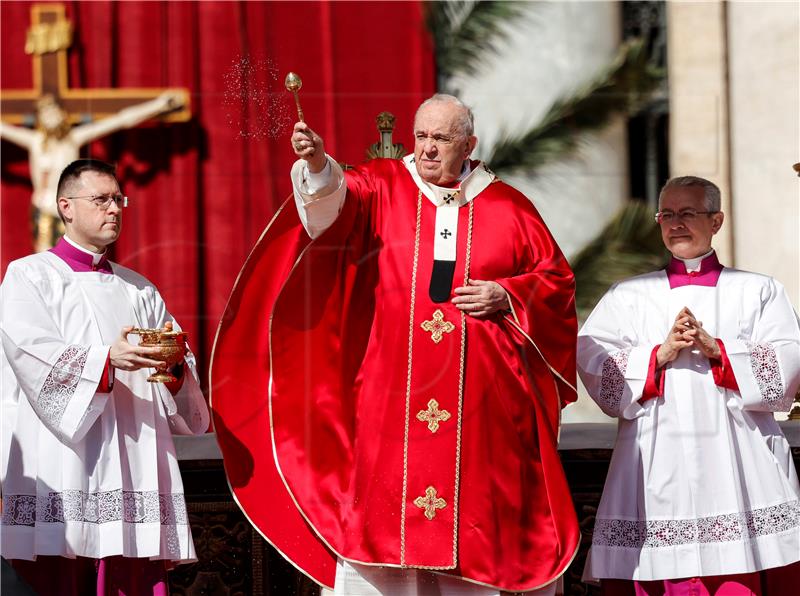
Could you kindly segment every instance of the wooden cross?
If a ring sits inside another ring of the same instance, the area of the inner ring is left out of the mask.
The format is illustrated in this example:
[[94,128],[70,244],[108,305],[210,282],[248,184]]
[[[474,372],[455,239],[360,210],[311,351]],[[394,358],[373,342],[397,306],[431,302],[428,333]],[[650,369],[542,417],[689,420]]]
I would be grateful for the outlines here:
[[417,413],[416,417],[419,421],[426,422],[429,430],[434,434],[439,428],[440,422],[448,421],[452,415],[446,410],[439,410],[439,403],[434,399],[429,400],[427,410],[422,410]]
[[431,332],[431,338],[434,343],[438,344],[442,339],[444,333],[451,333],[456,327],[450,322],[444,320],[444,316],[441,310],[437,309],[433,314],[432,320],[426,320],[421,323],[421,328],[426,331]]
[[429,520],[433,520],[436,515],[436,510],[446,508],[446,503],[444,499],[437,497],[437,492],[434,487],[430,486],[426,490],[424,497],[420,496],[414,500],[414,504],[418,507],[424,510],[425,517]]
[[98,119],[115,114],[127,107],[154,99],[167,90],[181,96],[180,108],[161,117],[163,121],[178,122],[188,121],[191,117],[189,90],[184,88],[161,89],[157,88],[105,88],[73,89],[68,86],[67,50],[72,42],[72,23],[66,19],[64,4],[43,4],[33,6],[31,10],[32,25],[27,33],[25,52],[33,57],[33,88],[29,89],[0,91],[0,119],[11,124],[32,126],[35,122],[36,102],[45,95],[52,95],[55,100],[67,113],[70,124],[76,124]]

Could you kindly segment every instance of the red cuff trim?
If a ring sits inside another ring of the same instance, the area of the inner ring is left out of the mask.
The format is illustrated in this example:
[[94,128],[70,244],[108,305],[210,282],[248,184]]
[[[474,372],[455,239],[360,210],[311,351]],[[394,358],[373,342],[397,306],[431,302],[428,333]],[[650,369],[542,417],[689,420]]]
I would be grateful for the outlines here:
[[723,388],[735,391],[739,391],[739,387],[737,382],[724,345],[721,339],[715,338],[720,351],[720,358],[710,360],[712,375],[716,385]]
[[646,379],[642,395],[639,401],[641,403],[647,400],[663,396],[664,388],[664,377],[663,370],[657,368],[657,354],[660,344],[657,344],[651,352]]
[[97,392],[104,393],[108,393],[113,389],[114,379],[113,369],[110,363],[110,353],[109,351],[100,381],[97,388]]

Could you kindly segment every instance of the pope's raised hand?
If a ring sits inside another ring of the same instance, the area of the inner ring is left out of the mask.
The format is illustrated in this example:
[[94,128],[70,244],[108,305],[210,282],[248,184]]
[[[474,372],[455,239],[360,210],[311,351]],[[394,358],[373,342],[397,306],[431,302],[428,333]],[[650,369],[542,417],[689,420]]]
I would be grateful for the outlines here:
[[308,168],[311,173],[319,173],[324,169],[327,162],[322,138],[318,135],[304,122],[297,122],[294,126],[293,133],[291,137],[292,148],[296,156],[306,161]]
[[129,326],[122,329],[121,334],[110,349],[109,358],[111,366],[118,369],[128,371],[133,371],[148,367],[157,368],[162,369],[166,367],[166,362],[156,359],[160,353],[160,348],[156,347],[134,346],[127,341],[127,336],[134,328]]

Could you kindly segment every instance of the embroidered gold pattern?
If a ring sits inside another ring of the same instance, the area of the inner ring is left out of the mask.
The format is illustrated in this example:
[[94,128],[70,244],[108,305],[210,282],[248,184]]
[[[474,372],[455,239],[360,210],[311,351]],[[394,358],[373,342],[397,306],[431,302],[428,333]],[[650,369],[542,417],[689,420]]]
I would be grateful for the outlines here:
[[439,428],[440,422],[448,421],[451,417],[451,415],[446,409],[439,410],[439,403],[434,399],[429,400],[427,410],[420,410],[416,415],[417,419],[422,422],[427,422],[428,429],[434,434]]
[[415,296],[419,254],[421,221],[422,201],[422,194],[421,189],[418,193],[415,233],[415,238],[411,285],[409,326],[408,347],[408,365],[405,406],[404,431],[403,474],[403,488],[402,492],[400,530],[401,538],[401,544],[400,561],[401,565],[405,565],[405,537],[408,471],[408,448],[411,390],[411,381],[413,357],[413,347],[415,307]]
[[436,515],[436,510],[445,508],[446,504],[445,500],[437,496],[437,492],[431,485],[426,489],[424,497],[420,496],[414,500],[414,504],[418,507],[424,510],[425,517],[429,520],[433,520]]
[[451,333],[456,327],[450,322],[444,320],[444,316],[441,310],[437,309],[433,314],[432,320],[423,321],[421,324],[422,329],[432,333],[431,338],[437,345],[442,339],[444,333]]

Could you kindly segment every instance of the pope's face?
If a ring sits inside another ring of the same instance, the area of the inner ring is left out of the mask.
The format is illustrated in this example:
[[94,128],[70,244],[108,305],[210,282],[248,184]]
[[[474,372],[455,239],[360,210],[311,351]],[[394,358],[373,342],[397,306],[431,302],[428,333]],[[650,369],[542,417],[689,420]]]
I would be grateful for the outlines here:
[[[96,252],[101,252],[118,238],[121,230],[122,209],[113,200],[106,208],[96,205],[92,200],[59,198],[59,206],[67,222],[66,226],[69,237],[82,246]],[[120,194],[118,183],[113,177],[98,172],[88,171],[82,173],[71,195],[83,197],[114,196]]]
[[445,102],[434,102],[425,106],[418,111],[414,124],[415,144],[414,154],[417,171],[424,181],[437,185],[446,185],[456,180],[461,173],[464,161],[468,159],[477,142],[476,136],[466,137],[460,125],[460,118],[464,109],[453,103]]
[[711,214],[699,213],[707,210],[703,187],[669,187],[663,192],[659,206],[659,212],[672,214],[670,221],[662,220],[660,225],[663,242],[669,251],[676,257],[686,259],[696,258],[705,254],[711,250],[711,239],[719,230],[723,221],[723,214],[719,212]]

